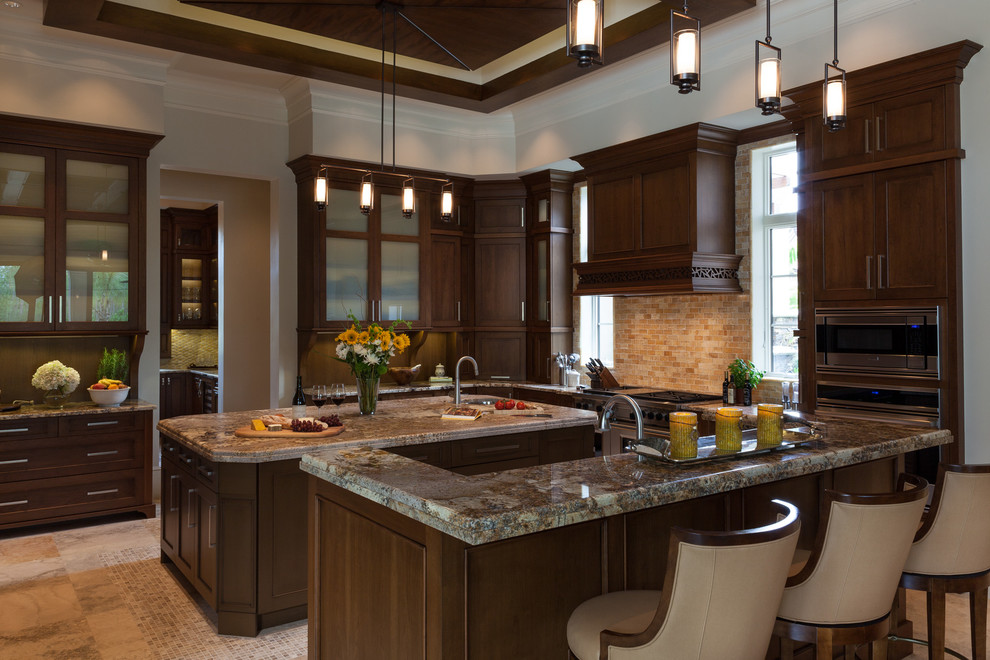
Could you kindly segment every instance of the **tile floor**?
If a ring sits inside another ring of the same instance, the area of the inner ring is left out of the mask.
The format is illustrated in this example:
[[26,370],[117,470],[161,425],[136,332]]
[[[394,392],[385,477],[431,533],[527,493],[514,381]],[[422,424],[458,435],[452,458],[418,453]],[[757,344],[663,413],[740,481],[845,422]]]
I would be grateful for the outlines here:
[[[204,613],[196,599],[183,589],[159,560],[160,521],[156,518],[74,523],[22,531],[0,532],[0,659],[132,660],[148,659],[179,660],[219,659],[254,660],[291,660],[305,657],[307,628],[304,621],[267,630],[254,639],[217,635],[215,625]],[[947,607],[947,637],[949,647],[970,658],[968,602],[965,596],[949,595]],[[923,593],[908,592],[909,617],[916,622],[915,636],[925,638],[925,603]],[[927,659],[927,649],[917,646],[911,660]]]

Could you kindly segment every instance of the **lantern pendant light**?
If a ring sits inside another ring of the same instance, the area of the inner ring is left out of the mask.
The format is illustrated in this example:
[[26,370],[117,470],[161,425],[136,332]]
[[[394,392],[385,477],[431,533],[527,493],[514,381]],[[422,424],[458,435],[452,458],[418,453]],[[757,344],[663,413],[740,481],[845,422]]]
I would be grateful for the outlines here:
[[415,212],[415,204],[414,181],[411,177],[404,180],[402,191],[402,214],[404,218],[408,219],[412,217]]
[[594,64],[603,64],[602,47],[603,17],[603,6],[604,0],[568,0],[568,6],[566,32],[567,39],[566,46],[566,55],[578,59],[578,67],[588,67]]
[[362,178],[360,190],[360,195],[359,208],[361,212],[366,215],[370,214],[373,207],[374,196],[373,191],[372,175],[369,171]]
[[327,170],[323,167],[321,167],[315,180],[315,201],[317,206],[317,210],[321,211],[325,210],[327,204],[328,186]]
[[671,8],[670,17],[670,83],[678,88],[679,93],[684,94],[701,89],[700,72],[700,21],[687,14],[687,1],[681,13]]
[[771,45],[770,0],[766,0],[767,12],[767,33],[765,41],[756,40],[756,106],[761,109],[763,115],[771,115],[779,112],[781,103],[781,49]]
[[449,222],[452,220],[453,210],[453,198],[452,183],[448,182],[443,185],[441,195],[441,219],[445,222]]
[[823,122],[830,132],[835,132],[845,127],[846,123],[846,89],[845,70],[838,67],[837,40],[837,0],[833,0],[834,14],[834,54],[832,64],[826,63],[824,67],[823,100]]

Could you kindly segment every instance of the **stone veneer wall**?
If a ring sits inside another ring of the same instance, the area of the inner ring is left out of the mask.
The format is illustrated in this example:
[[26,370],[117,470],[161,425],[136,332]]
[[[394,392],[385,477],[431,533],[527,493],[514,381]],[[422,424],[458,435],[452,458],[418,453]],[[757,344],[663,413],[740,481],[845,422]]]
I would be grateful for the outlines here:
[[[615,297],[615,365],[612,371],[621,383],[654,386],[721,395],[721,385],[727,365],[737,357],[752,359],[751,336],[752,332],[750,255],[751,195],[751,150],[790,141],[789,136],[740,145],[735,162],[735,214],[736,254],[742,255],[739,276],[743,292],[739,294],[704,294],[665,296]],[[754,398],[759,401],[780,401],[780,383],[766,380]],[[575,345],[578,341],[578,320],[575,320]],[[575,319],[578,318],[579,305],[575,302]],[[575,203],[575,218],[580,217]]]
[[191,364],[202,366],[218,365],[218,331],[215,329],[189,330],[171,330],[171,342],[172,346],[171,359],[161,361],[160,369],[186,369]]

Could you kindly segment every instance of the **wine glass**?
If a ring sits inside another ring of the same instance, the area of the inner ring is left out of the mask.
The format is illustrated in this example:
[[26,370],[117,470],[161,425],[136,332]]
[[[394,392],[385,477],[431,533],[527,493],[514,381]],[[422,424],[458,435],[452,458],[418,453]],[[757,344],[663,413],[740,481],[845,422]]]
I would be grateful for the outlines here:
[[346,396],[346,392],[343,383],[335,383],[329,386],[329,398],[332,403],[339,407],[344,401]]
[[311,393],[313,403],[317,408],[318,411],[326,402],[328,397],[328,390],[326,385],[317,385],[312,388]]

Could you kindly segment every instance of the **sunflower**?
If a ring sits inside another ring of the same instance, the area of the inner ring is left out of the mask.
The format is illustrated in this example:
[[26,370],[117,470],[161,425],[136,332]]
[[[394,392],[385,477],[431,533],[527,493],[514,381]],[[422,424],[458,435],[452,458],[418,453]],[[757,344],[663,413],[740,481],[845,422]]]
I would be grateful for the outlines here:
[[351,346],[357,342],[359,337],[358,333],[353,326],[347,330],[336,338],[340,341],[344,341]]
[[397,350],[401,352],[407,348],[410,344],[410,340],[408,336],[404,334],[397,334],[394,341]]
[[381,348],[386,351],[390,350],[394,341],[392,333],[387,330],[383,330],[383,331],[379,333],[378,338]]
[[365,330],[357,334],[357,342],[363,345],[367,345],[371,341],[370,333],[366,330]]

